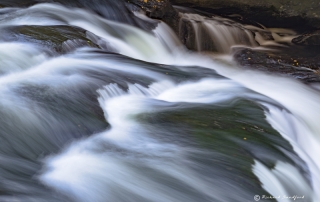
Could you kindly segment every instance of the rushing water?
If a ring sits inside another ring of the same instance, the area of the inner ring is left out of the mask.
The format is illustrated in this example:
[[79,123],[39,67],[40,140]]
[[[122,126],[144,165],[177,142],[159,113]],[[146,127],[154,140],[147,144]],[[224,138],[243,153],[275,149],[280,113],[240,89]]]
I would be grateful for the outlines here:
[[[273,197],[278,201],[294,201],[286,197],[304,197],[295,201],[319,201],[320,179],[320,160],[317,156],[320,143],[320,95],[316,90],[295,80],[253,71],[240,70],[233,64],[228,55],[217,61],[207,56],[187,51],[167,25],[147,18],[141,13],[135,13],[136,21],[132,22],[114,10],[112,21],[84,9],[67,7],[57,4],[38,4],[28,8],[0,8],[0,28],[2,32],[0,47],[0,128],[0,201],[73,201],[78,202],[133,201],[254,201],[255,195]],[[22,40],[18,37],[8,41],[5,30],[26,25],[39,26],[76,26],[86,30],[86,38],[99,46],[82,46],[83,42],[75,40],[65,41],[62,52],[53,51],[48,45],[31,40]],[[220,43],[220,51],[226,53],[233,45],[266,45],[257,34],[255,40],[248,30],[244,31],[249,43],[237,43],[238,31],[243,34],[243,27],[218,29],[222,21],[208,22],[194,14],[180,14],[191,20],[195,18],[203,24],[214,39],[224,36],[227,43]],[[149,32],[136,27],[144,21],[157,26]],[[118,18],[132,25],[115,22]],[[193,22],[194,29],[199,31],[198,25]],[[280,36],[274,39],[282,40]],[[198,39],[197,44],[203,43]]]

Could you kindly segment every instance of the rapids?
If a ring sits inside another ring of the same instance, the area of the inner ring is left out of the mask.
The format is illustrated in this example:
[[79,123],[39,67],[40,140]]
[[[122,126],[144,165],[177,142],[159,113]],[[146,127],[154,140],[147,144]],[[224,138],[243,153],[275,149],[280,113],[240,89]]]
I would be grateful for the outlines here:
[[[258,37],[253,38],[250,31],[255,29],[220,19],[205,19],[194,14],[181,14],[182,18],[192,21],[193,28],[201,33],[200,27],[208,32],[213,40],[217,40],[218,49],[223,55],[217,60],[210,55],[188,51],[165,23],[147,18],[143,13],[134,13],[136,20],[117,20],[123,18],[122,13],[114,13],[112,20],[83,8],[72,8],[58,4],[41,3],[27,8],[0,8],[0,30],[21,26],[75,26],[86,30],[86,38],[98,46],[79,46],[79,41],[68,41],[64,44],[65,52],[54,51],[46,45],[29,40],[6,41],[5,31],[0,38],[0,163],[0,201],[6,202],[17,201],[71,201],[75,202],[134,201],[223,201],[254,201],[255,196],[273,196],[278,201],[292,201],[291,196],[303,197],[303,201],[320,201],[320,160],[317,155],[320,151],[320,98],[319,91],[296,80],[260,72],[240,69],[233,63],[228,51],[234,46],[240,45],[256,47],[260,45],[274,44],[287,39],[280,36],[270,43]],[[155,28],[150,31],[137,26],[137,22],[155,24]],[[201,38],[197,37],[197,49],[201,51]],[[222,26],[222,21],[229,26],[237,25],[230,29]],[[239,41],[239,35],[245,35],[246,41]]]

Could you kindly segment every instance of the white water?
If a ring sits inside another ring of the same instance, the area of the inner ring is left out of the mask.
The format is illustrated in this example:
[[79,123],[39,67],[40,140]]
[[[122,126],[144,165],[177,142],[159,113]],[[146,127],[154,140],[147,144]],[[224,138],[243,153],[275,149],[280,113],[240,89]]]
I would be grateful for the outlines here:
[[[201,194],[212,200],[224,200],[218,193],[220,188],[213,184],[208,182],[196,173],[188,168],[187,156],[191,151],[180,146],[159,141],[147,135],[148,133],[132,119],[133,115],[154,111],[160,106],[170,105],[170,102],[214,103],[230,99],[240,94],[245,95],[246,90],[230,80],[220,81],[210,79],[192,83],[184,84],[176,86],[170,82],[155,83],[146,88],[136,85],[129,85],[127,94],[112,83],[99,91],[100,96],[99,101],[101,106],[104,110],[105,116],[112,127],[110,130],[87,139],[73,144],[64,151],[61,156],[54,157],[47,160],[47,166],[48,172],[41,176],[41,180],[49,186],[53,187],[66,194],[72,194],[77,201],[102,201],[106,198],[111,201],[118,199],[112,191],[133,193],[149,201],[194,201],[189,194],[182,195],[166,187],[159,188],[154,176],[145,176],[137,170],[132,170],[132,163],[136,161],[142,168],[146,167],[161,175],[165,174],[170,176],[172,181],[178,181],[188,185]],[[109,142],[126,151],[122,156],[112,152],[96,152],[99,148],[98,142]],[[193,89],[197,89],[197,94],[189,92]],[[89,189],[93,184],[96,186],[95,190]],[[116,183],[119,190],[113,190]],[[106,186],[108,191],[104,192]],[[89,169],[85,165],[90,165]]]
[[[83,86],[95,83],[86,75],[77,72],[88,70],[94,70],[101,73],[116,71],[149,78],[155,82],[146,87],[136,83],[126,82],[128,86],[127,90],[112,82],[97,90],[99,103],[104,112],[105,119],[110,123],[111,129],[71,143],[58,154],[45,159],[43,173],[38,177],[43,184],[78,201],[194,201],[201,196],[204,201],[227,201],[227,197],[223,195],[225,186],[233,189],[235,193],[241,192],[241,189],[226,182],[208,180],[205,175],[191,169],[192,162],[186,156],[200,152],[194,148],[186,148],[174,142],[169,143],[153,136],[153,131],[136,120],[135,116],[140,114],[161,111],[161,108],[171,107],[180,102],[197,104],[220,103],[240,97],[259,101],[269,109],[265,111],[269,123],[293,146],[294,150],[306,164],[310,172],[312,189],[297,169],[282,162],[278,162],[275,168],[270,170],[257,161],[253,167],[254,172],[263,184],[264,189],[274,195],[306,194],[309,199],[316,202],[320,199],[316,190],[320,190],[320,162],[317,156],[320,147],[320,125],[316,123],[320,117],[320,97],[316,91],[305,85],[293,80],[252,71],[244,71],[232,66],[223,65],[199,54],[187,52],[180,48],[175,49],[172,43],[179,44],[167,26],[161,23],[154,31],[152,35],[130,26],[109,21],[82,9],[70,10],[62,6],[51,4],[40,4],[35,6],[1,16],[1,27],[16,25],[72,25],[81,27],[100,37],[102,43],[109,42],[119,53],[135,59],[169,65],[193,66],[194,65],[216,70],[220,74],[230,79],[207,78],[196,81],[177,83],[168,75],[149,70],[137,64],[128,64],[118,60],[101,57],[89,48],[79,49],[69,54],[52,58],[42,52],[38,47],[28,44],[0,43],[0,58],[4,58],[0,67],[4,75],[0,76],[1,93],[14,94],[15,85],[27,83],[37,85],[41,84],[48,85],[56,91],[62,93],[67,88]],[[11,103],[1,98],[2,105],[11,109]],[[15,53],[15,57],[21,60],[12,60],[12,54],[8,54],[8,49]],[[37,125],[40,119],[30,120],[30,125]],[[27,101],[20,101],[16,102],[22,109]],[[162,182],[168,180],[176,186],[171,187]],[[287,110],[281,110],[273,104],[281,105]],[[44,118],[49,115],[44,113],[38,116]],[[249,199],[238,197],[240,201]],[[296,190],[287,184],[291,183]],[[268,101],[268,105],[260,100]]]

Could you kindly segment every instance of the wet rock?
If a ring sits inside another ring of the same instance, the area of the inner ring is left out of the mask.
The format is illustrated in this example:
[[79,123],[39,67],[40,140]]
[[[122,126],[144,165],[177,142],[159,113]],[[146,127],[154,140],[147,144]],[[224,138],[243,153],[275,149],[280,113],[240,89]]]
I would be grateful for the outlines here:
[[[225,176],[230,176],[228,183],[233,185],[245,183],[250,185],[255,193],[260,193],[261,185],[252,171],[253,158],[258,159],[270,168],[274,168],[274,162],[280,159],[289,163],[295,161],[280,151],[276,145],[281,145],[288,151],[292,151],[292,146],[282,138],[280,134],[271,127],[266,121],[263,109],[259,106],[249,101],[238,99],[231,101],[226,101],[217,105],[207,105],[204,107],[183,104],[181,108],[173,111],[167,110],[156,113],[147,113],[138,115],[139,121],[149,124],[153,127],[155,132],[159,127],[163,131],[169,132],[158,134],[154,132],[153,135],[160,135],[164,138],[164,135],[173,133],[179,136],[181,135],[183,141],[179,140],[179,145],[191,144],[214,151],[217,156],[221,155],[230,157],[233,161],[229,163],[229,158],[204,157],[215,163],[210,164],[211,168],[216,169],[220,167],[227,172]],[[299,166],[301,171],[307,178],[308,174],[308,170]],[[240,177],[244,175],[254,180],[245,182]],[[175,141],[172,136],[167,135],[170,137],[164,139],[169,142]],[[216,181],[221,176],[221,172],[220,175],[215,176]],[[237,201],[239,200],[228,198],[232,201]],[[222,168],[229,164],[227,169]],[[260,155],[265,153],[272,155]],[[176,131],[179,126],[179,132]]]
[[34,0],[23,0],[25,1],[17,0],[1,0],[0,4],[0,8],[3,7],[27,7],[35,4],[39,2],[40,1]]
[[302,35],[293,39],[292,42],[298,45],[311,46],[320,46],[320,30],[318,30],[316,31]]
[[275,73],[286,75],[302,80],[304,82],[320,82],[320,54],[317,48],[312,49],[301,46],[292,46],[284,48],[279,48],[269,51],[255,50],[247,48],[239,48],[234,50],[234,58],[239,65],[244,68],[252,69]]
[[170,0],[173,5],[179,5],[198,9],[212,13],[227,16],[235,14],[240,14],[244,18],[254,21],[259,22],[268,27],[276,27],[295,28],[298,30],[303,30],[312,27],[320,28],[320,5],[319,1],[311,0],[300,1],[300,0],[227,0]]
[[16,26],[11,28],[2,29],[0,33],[1,33],[0,40],[6,41],[27,42],[35,43],[58,52],[67,52],[79,47],[86,46],[93,47],[97,47],[99,46],[87,38],[86,31],[80,28],[68,26]]
[[178,12],[174,9],[169,1],[170,0],[129,0],[128,2],[138,6],[143,10],[145,11],[148,17],[156,19],[159,19],[165,22],[175,30],[178,28],[178,21],[179,17]]

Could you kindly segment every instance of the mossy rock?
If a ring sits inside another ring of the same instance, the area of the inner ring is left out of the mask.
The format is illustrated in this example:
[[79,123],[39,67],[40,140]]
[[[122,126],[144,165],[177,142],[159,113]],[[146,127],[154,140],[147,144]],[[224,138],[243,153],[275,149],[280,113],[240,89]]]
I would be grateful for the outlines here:
[[216,150],[225,154],[239,154],[239,151],[249,151],[244,145],[254,144],[255,145],[260,145],[272,153],[276,152],[279,158],[286,161],[286,157],[275,147],[279,146],[293,152],[291,145],[275,130],[270,125],[266,120],[262,107],[250,101],[240,99],[228,103],[216,105],[192,106],[178,110],[165,111],[154,114],[143,114],[138,116],[140,120],[156,125],[160,123],[164,128],[177,127],[182,128],[186,134],[192,135],[194,140],[204,147]]
[[[195,161],[199,161],[199,166],[202,162],[207,166],[211,167],[213,178],[227,181],[235,186],[252,191],[259,194],[266,194],[262,188],[259,181],[253,173],[252,168],[255,159],[257,159],[271,169],[275,166],[275,162],[280,160],[295,165],[296,161],[303,162],[295,153],[292,147],[278,132],[274,130],[266,120],[262,107],[253,102],[242,99],[238,99],[230,102],[212,105],[201,105],[181,103],[177,110],[170,109],[154,113],[142,114],[138,116],[138,120],[142,121],[152,131],[153,135],[157,136],[157,131],[164,131],[159,136],[170,134],[169,137],[161,137],[169,142],[174,142],[178,144],[184,141],[201,150],[209,150],[210,156],[207,152],[196,154],[191,158]],[[283,153],[279,147],[292,154],[290,157]],[[300,168],[301,172],[307,175],[308,171]],[[170,139],[174,136],[178,136],[178,139]],[[228,176],[225,180],[222,176]],[[185,145],[182,143],[186,147],[191,147]]]
[[41,45],[54,50],[58,52],[66,52],[72,49],[83,46],[96,47],[98,48],[99,46],[86,37],[86,30],[77,27],[65,26],[16,26],[14,27],[10,27],[5,29],[1,31],[2,35],[0,39],[7,41],[29,42]]

